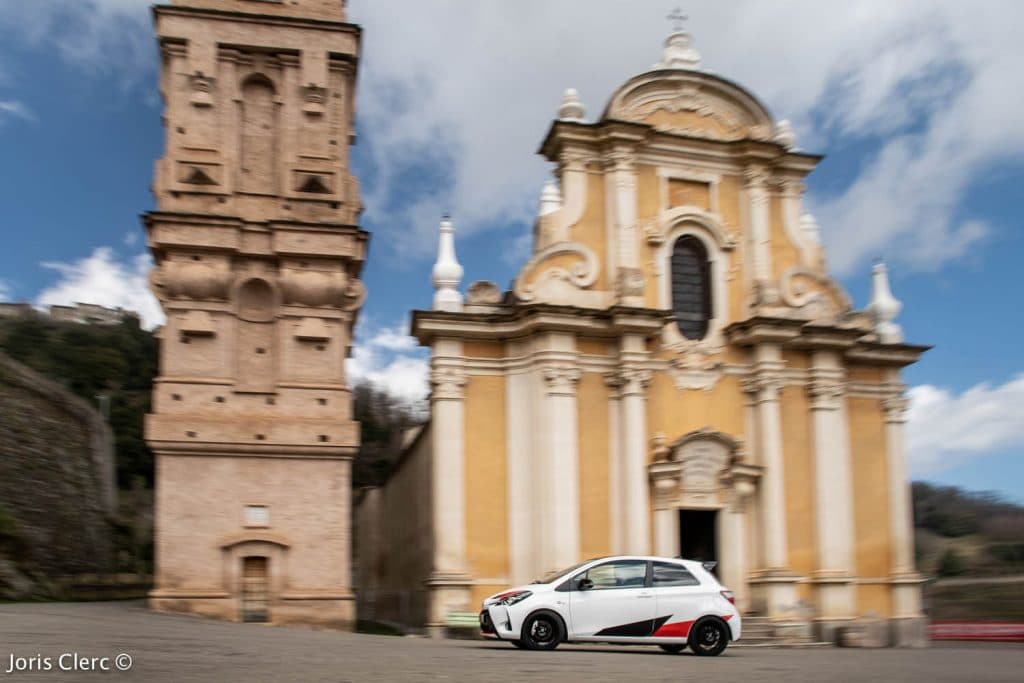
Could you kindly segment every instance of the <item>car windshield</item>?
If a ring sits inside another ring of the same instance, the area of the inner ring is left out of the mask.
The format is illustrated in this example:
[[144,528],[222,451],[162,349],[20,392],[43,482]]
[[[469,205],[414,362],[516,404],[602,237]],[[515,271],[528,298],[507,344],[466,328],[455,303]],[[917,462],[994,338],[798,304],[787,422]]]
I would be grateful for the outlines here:
[[550,572],[541,579],[536,580],[531,583],[535,584],[544,584],[556,582],[577,570],[583,566],[593,561],[593,559],[589,559],[572,566],[563,570]]

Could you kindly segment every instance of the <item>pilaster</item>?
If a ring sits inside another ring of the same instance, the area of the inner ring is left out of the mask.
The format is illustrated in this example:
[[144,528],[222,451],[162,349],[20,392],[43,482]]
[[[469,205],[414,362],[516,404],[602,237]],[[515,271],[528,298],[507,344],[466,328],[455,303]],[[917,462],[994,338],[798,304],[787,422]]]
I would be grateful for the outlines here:
[[582,373],[574,364],[554,362],[543,365],[541,373],[544,381],[545,404],[543,428],[546,446],[542,462],[546,463],[549,473],[551,487],[544,505],[550,509],[546,516],[549,532],[547,536],[548,546],[544,554],[547,566],[552,569],[564,568],[578,562],[580,539],[577,387]]

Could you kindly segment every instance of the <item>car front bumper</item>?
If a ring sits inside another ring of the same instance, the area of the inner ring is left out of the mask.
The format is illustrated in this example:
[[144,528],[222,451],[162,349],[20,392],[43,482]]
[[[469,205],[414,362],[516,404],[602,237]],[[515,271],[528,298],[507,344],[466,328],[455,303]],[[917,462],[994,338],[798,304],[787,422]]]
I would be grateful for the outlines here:
[[498,605],[492,605],[483,609],[480,614],[481,633],[486,637],[497,638],[505,640],[515,640],[519,637],[509,611],[506,607]]

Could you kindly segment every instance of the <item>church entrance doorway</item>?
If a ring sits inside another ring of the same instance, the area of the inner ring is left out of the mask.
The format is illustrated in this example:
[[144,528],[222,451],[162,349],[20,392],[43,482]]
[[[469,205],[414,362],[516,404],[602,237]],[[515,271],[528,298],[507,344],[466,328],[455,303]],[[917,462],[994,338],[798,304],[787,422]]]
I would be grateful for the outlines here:
[[242,584],[242,621],[247,622],[268,622],[269,587],[268,582],[268,557],[244,557],[243,561]]
[[683,558],[705,562],[718,560],[716,525],[717,510],[708,510],[680,509],[679,516],[680,554]]

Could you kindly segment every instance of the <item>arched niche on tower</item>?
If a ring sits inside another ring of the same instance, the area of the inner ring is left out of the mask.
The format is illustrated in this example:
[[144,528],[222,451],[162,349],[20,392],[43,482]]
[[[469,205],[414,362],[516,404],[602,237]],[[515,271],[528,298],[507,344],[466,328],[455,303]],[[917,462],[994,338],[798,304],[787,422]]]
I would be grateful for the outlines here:
[[236,361],[236,389],[240,391],[263,392],[273,391],[276,383],[277,361],[276,317],[279,295],[275,286],[262,277],[250,277],[241,281],[234,290],[235,313],[237,318]]
[[239,129],[240,133],[239,186],[242,192],[258,194],[274,194],[278,192],[277,168],[280,126],[276,87],[271,79],[263,73],[257,72],[244,77],[240,86]]

